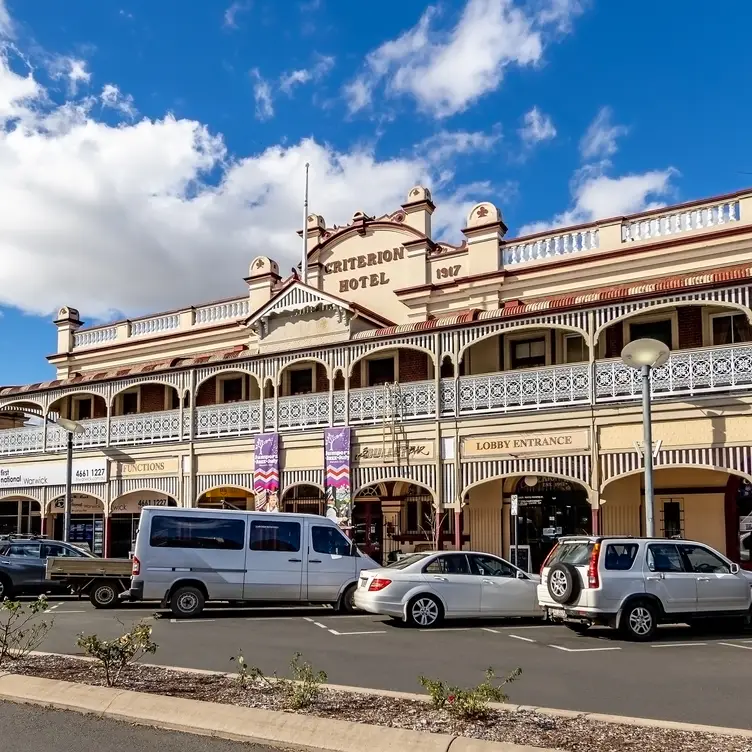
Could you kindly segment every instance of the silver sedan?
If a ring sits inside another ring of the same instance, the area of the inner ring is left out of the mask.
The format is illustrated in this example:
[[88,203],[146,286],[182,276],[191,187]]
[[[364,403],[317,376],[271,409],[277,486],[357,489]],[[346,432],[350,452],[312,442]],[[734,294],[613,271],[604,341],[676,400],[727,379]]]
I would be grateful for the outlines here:
[[403,620],[409,625],[424,628],[436,626],[444,619],[465,618],[543,617],[537,601],[536,586],[540,580],[539,576],[526,573],[501,558],[482,552],[425,552],[411,555],[386,567],[361,572],[354,598],[355,605],[359,610]]

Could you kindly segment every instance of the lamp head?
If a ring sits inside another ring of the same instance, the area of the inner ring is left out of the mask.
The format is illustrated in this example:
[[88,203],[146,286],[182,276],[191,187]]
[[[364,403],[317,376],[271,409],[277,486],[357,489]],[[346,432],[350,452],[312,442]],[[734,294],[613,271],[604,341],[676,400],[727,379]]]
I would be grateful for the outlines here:
[[75,421],[61,417],[60,417],[54,422],[66,431],[72,434],[80,434],[85,432],[85,427],[79,423]]
[[624,347],[621,353],[621,359],[628,366],[637,369],[647,366],[654,368],[662,366],[668,360],[670,353],[670,349],[664,343],[658,340],[647,338],[643,338],[631,342]]

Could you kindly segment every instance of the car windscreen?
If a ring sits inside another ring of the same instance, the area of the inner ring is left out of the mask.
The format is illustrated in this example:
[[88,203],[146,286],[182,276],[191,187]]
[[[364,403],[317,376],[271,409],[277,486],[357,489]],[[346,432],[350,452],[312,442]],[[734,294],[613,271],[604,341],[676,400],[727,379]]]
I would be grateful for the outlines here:
[[558,544],[547,563],[549,567],[557,563],[563,563],[575,566],[586,566],[589,562],[590,557],[593,547],[593,542],[587,541],[566,541]]
[[409,555],[398,561],[389,564],[386,568],[399,570],[404,569],[426,558],[429,554],[423,553]]

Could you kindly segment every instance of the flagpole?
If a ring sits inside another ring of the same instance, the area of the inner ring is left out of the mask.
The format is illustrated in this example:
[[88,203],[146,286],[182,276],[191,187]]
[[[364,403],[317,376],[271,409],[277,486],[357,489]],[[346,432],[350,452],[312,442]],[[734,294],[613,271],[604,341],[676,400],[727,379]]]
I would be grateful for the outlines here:
[[302,261],[301,266],[301,279],[304,284],[307,284],[307,278],[308,268],[307,257],[308,253],[307,246],[307,230],[308,214],[309,192],[309,163],[307,161],[305,167],[305,187],[304,210],[303,235]]

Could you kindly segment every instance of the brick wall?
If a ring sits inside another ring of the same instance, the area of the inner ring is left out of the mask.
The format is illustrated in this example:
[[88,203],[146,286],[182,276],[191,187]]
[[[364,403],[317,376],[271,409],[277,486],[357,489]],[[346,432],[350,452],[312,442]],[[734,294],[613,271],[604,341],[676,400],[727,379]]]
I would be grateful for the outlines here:
[[316,363],[315,374],[315,379],[314,392],[329,392],[329,380],[327,376],[326,369],[324,365],[320,363]]
[[96,419],[99,418],[105,418],[107,415],[107,409],[105,401],[101,398],[97,397],[93,397],[92,417]]
[[619,357],[624,345],[623,338],[623,329],[621,321],[609,327],[606,331],[606,358],[612,358]]
[[334,391],[344,391],[345,387],[345,380],[343,375],[340,370],[335,377],[333,387]]
[[212,405],[216,404],[216,378],[212,377],[200,385],[197,392],[196,403],[197,407]]
[[161,411],[165,409],[165,386],[161,384],[143,384],[141,387],[140,404],[140,413],[147,413]]
[[398,381],[402,383],[427,380],[429,377],[429,362],[428,355],[419,351],[402,349],[399,353],[399,374]]
[[697,348],[703,346],[702,329],[702,309],[698,306],[683,306],[678,309],[679,349]]
[[361,388],[361,374],[362,362],[359,362],[354,365],[352,373],[350,377],[349,384],[350,389]]

